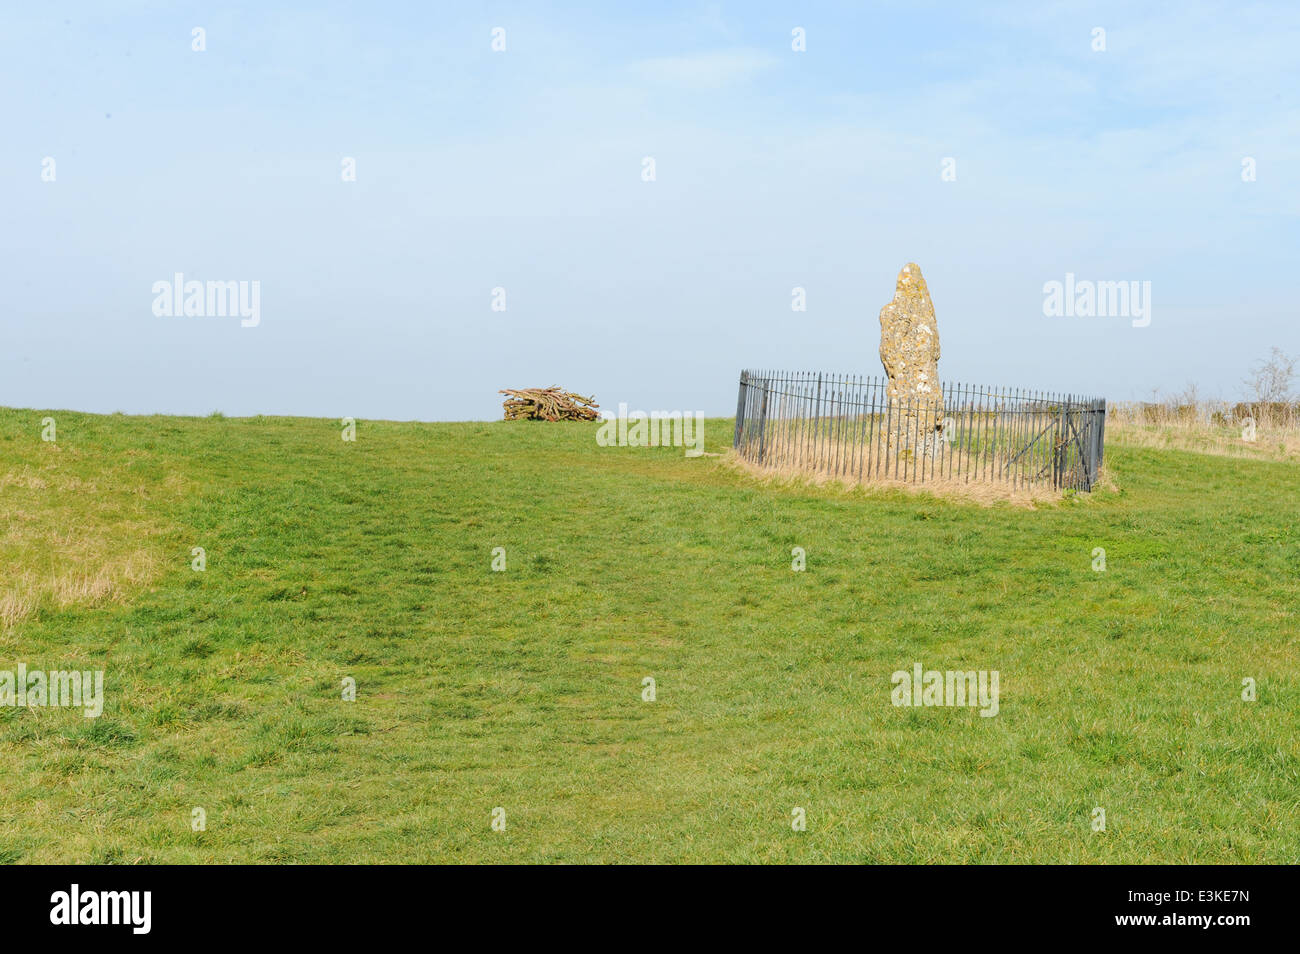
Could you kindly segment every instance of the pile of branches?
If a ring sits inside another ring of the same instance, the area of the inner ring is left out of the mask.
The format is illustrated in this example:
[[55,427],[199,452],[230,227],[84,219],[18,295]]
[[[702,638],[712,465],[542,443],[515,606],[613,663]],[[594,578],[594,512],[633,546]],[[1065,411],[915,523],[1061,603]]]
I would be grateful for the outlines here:
[[599,419],[596,409],[600,406],[594,403],[594,397],[585,397],[561,390],[557,385],[548,388],[504,389],[498,392],[507,395],[507,400],[503,402],[505,420],[591,421]]

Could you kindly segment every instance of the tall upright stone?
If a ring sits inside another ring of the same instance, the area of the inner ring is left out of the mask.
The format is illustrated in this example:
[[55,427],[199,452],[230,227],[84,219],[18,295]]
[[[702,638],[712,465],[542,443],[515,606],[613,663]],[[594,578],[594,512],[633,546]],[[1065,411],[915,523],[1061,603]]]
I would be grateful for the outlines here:
[[887,392],[891,415],[889,441],[891,445],[933,454],[938,447],[943,418],[942,393],[938,371],[940,347],[935,314],[926,283],[917,264],[908,262],[899,273],[894,297],[880,312],[881,335],[880,356],[887,375]]

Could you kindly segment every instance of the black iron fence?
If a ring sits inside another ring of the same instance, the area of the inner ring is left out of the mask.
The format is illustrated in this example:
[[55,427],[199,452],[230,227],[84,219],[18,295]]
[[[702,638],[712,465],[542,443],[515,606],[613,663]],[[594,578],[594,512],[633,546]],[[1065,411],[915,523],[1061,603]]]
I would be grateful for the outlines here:
[[1104,449],[1105,399],[946,383],[933,398],[891,398],[884,378],[801,372],[743,371],[740,378],[734,445],[739,456],[763,467],[862,480],[899,480],[918,484],[942,481],[1005,483],[1013,487],[1091,490],[1100,475]]

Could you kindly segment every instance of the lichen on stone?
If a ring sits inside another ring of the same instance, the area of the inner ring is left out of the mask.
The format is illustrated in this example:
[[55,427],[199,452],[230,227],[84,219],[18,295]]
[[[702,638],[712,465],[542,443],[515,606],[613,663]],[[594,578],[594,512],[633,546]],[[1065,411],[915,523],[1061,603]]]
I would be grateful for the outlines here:
[[906,449],[918,443],[921,451],[932,452],[938,447],[937,433],[943,422],[942,395],[937,365],[940,349],[936,317],[925,280],[917,263],[907,263],[898,274],[894,298],[880,311],[881,336],[880,357],[887,376],[887,391],[892,419],[889,438]]

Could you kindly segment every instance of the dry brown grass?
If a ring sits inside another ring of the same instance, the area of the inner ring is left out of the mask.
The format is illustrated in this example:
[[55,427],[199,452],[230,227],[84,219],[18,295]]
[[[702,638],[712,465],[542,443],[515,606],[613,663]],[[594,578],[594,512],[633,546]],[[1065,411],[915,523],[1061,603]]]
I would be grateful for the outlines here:
[[[900,489],[968,500],[986,505],[1002,502],[1029,505],[1063,499],[1063,492],[1053,488],[1048,477],[1055,461],[1050,440],[1039,441],[1014,463],[1006,438],[996,445],[988,441],[988,429],[958,434],[957,439],[947,442],[931,434],[933,453],[903,447],[903,435],[895,434],[892,442],[877,428],[868,440],[841,440],[841,427],[851,434],[855,425],[841,425],[834,420],[815,436],[808,421],[781,420],[767,430],[761,466],[735,454],[737,464],[751,473],[784,481]],[[1040,427],[1022,422],[1021,436],[1033,435]],[[970,450],[972,438],[983,438],[985,451]],[[920,449],[925,444],[915,435],[911,435]]]
[[[99,605],[125,599],[131,592],[157,578],[163,563],[165,523],[147,509],[146,489],[115,470],[102,469],[88,479],[74,472],[94,463],[49,445],[37,449],[33,459],[0,472],[0,599],[0,632],[6,632],[44,609]],[[187,481],[170,474],[166,486],[171,493],[183,493]]]
[[763,482],[815,486],[837,486],[845,488],[900,490],[908,493],[960,500],[986,506],[1005,504],[1029,508],[1061,501],[1065,495],[1043,484],[1022,484],[1014,487],[1008,482],[962,476],[952,477],[926,474],[924,483],[892,476],[876,476],[859,478],[855,475],[836,475],[823,472],[811,472],[793,465],[758,465],[731,451],[724,457],[724,465]]
[[[1277,402],[1272,403],[1254,402],[1234,404],[1215,401],[1183,401],[1172,399],[1165,402],[1132,402],[1111,405],[1107,417],[1106,440],[1139,446],[1179,449],[1224,456],[1274,460],[1288,460],[1300,457],[1300,406]],[[1248,424],[1254,422],[1253,440],[1249,439]]]
[[88,571],[70,570],[61,575],[39,576],[27,573],[7,582],[8,589],[0,593],[0,627],[7,629],[46,605],[56,608],[78,605],[91,606],[122,599],[126,592],[153,579],[158,567],[157,555],[140,549],[123,557],[114,557],[99,561],[99,565]]

